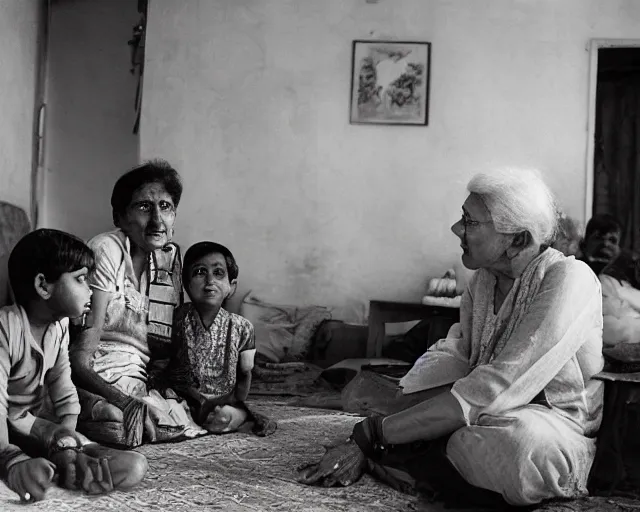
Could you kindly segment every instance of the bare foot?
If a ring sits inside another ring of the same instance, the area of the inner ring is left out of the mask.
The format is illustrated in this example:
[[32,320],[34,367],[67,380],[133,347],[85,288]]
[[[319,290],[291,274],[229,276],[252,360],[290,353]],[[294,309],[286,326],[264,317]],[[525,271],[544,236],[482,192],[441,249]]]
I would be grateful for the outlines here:
[[203,426],[208,431],[212,433],[226,433],[236,431],[247,419],[247,410],[228,405],[217,406],[207,419]]

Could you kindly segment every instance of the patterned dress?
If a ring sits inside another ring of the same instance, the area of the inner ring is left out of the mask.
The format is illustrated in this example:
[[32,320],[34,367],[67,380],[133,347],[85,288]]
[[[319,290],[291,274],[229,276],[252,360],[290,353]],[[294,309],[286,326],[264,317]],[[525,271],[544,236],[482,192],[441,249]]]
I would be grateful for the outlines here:
[[255,350],[255,340],[253,326],[249,320],[221,308],[211,326],[207,330],[203,325],[199,315],[192,303],[187,303],[176,311],[175,317],[174,338],[176,354],[176,363],[170,373],[171,386],[178,390],[189,388],[195,388],[208,398],[219,397],[232,393],[236,385],[238,364],[241,352]]

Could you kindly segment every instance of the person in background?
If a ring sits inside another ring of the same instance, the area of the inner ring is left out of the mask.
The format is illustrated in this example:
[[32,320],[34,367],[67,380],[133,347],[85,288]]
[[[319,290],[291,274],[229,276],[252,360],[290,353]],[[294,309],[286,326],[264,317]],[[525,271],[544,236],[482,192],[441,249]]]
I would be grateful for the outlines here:
[[581,259],[586,262],[599,277],[602,286],[603,306],[603,339],[604,351],[606,355],[625,357],[622,353],[624,345],[633,344],[640,344],[640,258],[638,254],[621,248],[621,240],[622,226],[616,218],[609,214],[594,215],[588,223],[581,247],[582,252]]
[[621,249],[620,245],[621,241],[622,227],[619,221],[613,216],[609,214],[599,214],[592,217],[587,224],[584,237],[580,244],[580,250],[579,259],[585,262],[598,276],[606,266],[620,254]]

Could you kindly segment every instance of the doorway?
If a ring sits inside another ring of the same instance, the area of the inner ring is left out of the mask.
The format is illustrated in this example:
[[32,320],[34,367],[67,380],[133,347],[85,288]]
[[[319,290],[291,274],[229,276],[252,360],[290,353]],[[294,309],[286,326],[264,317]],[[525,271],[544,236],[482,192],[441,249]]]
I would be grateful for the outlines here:
[[625,41],[608,40],[592,42],[592,46],[589,145],[590,182],[587,196],[591,195],[591,204],[587,204],[586,219],[596,214],[609,213],[615,216],[623,226],[622,245],[629,249],[640,250],[640,41]]

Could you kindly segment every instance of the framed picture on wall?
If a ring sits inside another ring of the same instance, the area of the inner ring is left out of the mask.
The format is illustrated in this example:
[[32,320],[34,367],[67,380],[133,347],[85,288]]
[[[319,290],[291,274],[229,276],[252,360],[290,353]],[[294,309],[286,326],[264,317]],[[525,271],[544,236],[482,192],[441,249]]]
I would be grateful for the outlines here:
[[407,42],[354,40],[353,47],[350,110],[350,122],[354,124],[415,125],[424,126],[428,125],[429,109],[429,91],[431,42]]

